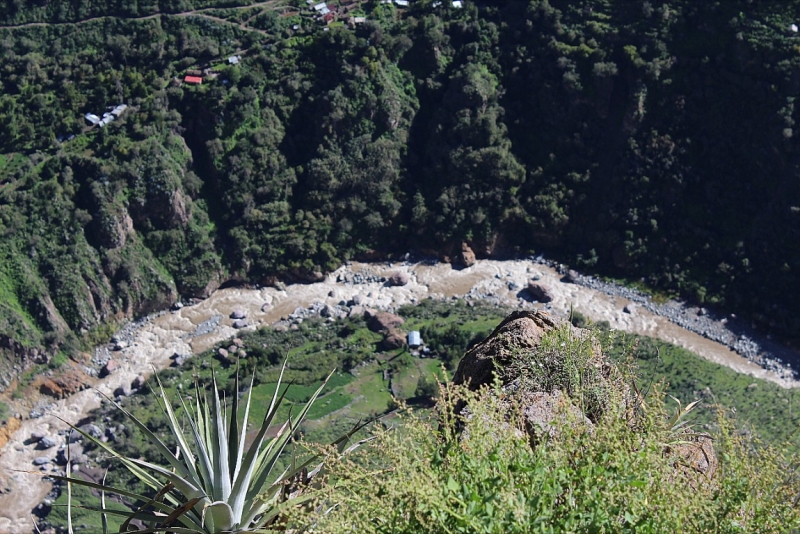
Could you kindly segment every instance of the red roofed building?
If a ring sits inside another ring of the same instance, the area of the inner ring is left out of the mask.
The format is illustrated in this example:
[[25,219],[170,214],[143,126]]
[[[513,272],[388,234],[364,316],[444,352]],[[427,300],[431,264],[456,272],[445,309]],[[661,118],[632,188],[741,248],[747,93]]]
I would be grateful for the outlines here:
[[184,79],[185,82],[191,84],[202,84],[203,79],[202,77],[194,76],[190,76],[186,75]]
[[328,13],[323,16],[323,20],[325,23],[329,23],[335,19],[335,13],[331,13],[333,12],[329,13]]

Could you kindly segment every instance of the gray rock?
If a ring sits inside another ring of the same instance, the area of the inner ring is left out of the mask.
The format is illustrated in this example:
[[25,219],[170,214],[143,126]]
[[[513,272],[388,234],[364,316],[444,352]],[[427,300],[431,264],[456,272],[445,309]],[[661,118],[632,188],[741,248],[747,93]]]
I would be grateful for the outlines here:
[[579,280],[580,276],[578,272],[574,270],[571,269],[567,271],[567,272],[562,279],[563,282],[568,283],[577,283]]
[[627,313],[633,315],[636,311],[636,305],[632,303],[628,303],[630,304],[625,305],[622,312]]
[[553,295],[550,289],[545,285],[539,282],[531,280],[528,285],[528,290],[533,298],[538,301],[543,303],[547,303],[553,301]]
[[353,306],[358,306],[362,304],[363,302],[363,298],[361,294],[357,294],[352,297],[351,301]]
[[407,273],[400,271],[394,273],[389,277],[388,281],[388,285],[393,286],[404,286],[408,284],[410,279],[409,275]]
[[583,413],[580,408],[571,403],[568,397],[559,390],[555,390],[551,393],[542,392],[524,393],[521,403],[525,426],[532,443],[538,443],[549,438],[555,438],[559,436],[561,428],[568,427],[583,426],[590,434],[594,434],[594,425]]
[[33,464],[37,466],[41,466],[49,463],[52,461],[49,457],[43,456],[39,456],[41,457],[37,457],[33,460]]
[[134,389],[140,389],[145,385],[146,381],[145,377],[141,375],[138,375],[131,383],[131,388]]
[[226,359],[228,358],[229,354],[228,350],[224,348],[219,348],[217,352],[217,355],[219,358]]
[[130,387],[122,386],[120,386],[115,389],[113,393],[114,397],[126,397],[131,395],[132,391]]
[[334,312],[335,312],[334,308],[329,305],[326,304],[321,308],[319,313],[321,317],[325,317],[325,318],[334,316]]
[[80,428],[82,431],[94,438],[100,438],[103,434],[102,430],[98,426],[94,424],[89,423],[82,426]]
[[359,317],[364,316],[365,312],[366,311],[364,307],[359,305],[352,306],[347,316],[350,318],[355,318]]
[[57,441],[53,438],[49,436],[44,436],[39,442],[39,447],[43,449],[48,449],[56,446],[57,445]]
[[234,321],[232,325],[234,329],[239,329],[244,328],[248,326],[248,322],[243,319],[239,319]]
[[241,310],[235,310],[230,314],[230,318],[236,320],[244,319],[247,317],[247,313],[245,311]]
[[48,435],[45,432],[41,431],[36,431],[32,433],[31,434],[30,439],[33,443],[38,442],[42,439]]

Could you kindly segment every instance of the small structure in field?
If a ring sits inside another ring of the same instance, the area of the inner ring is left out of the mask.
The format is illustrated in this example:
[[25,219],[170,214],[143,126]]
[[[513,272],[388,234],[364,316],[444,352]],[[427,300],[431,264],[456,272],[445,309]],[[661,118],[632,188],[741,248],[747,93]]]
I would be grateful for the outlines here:
[[410,348],[415,348],[421,346],[422,344],[421,336],[419,331],[410,331],[408,334],[408,344]]

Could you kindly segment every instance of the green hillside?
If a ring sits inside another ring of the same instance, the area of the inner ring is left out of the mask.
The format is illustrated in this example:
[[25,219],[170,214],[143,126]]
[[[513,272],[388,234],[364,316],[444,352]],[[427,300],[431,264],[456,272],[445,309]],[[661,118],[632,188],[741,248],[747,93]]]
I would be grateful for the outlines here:
[[[75,351],[102,337],[104,324],[167,306],[180,298],[204,295],[228,280],[267,284],[280,280],[313,280],[349,259],[391,257],[411,250],[457,260],[464,242],[481,258],[545,251],[574,266],[609,276],[643,280],[649,286],[744,315],[765,329],[792,338],[800,326],[798,301],[800,258],[800,185],[794,119],[800,57],[800,37],[790,26],[800,19],[800,2],[694,1],[632,2],[625,0],[465,2],[463,8],[421,0],[405,8],[375,1],[335,6],[334,20],[326,27],[304,2],[185,1],[177,2],[11,2],[0,7],[0,48],[4,59],[0,81],[0,346],[8,358],[30,357],[30,348]],[[99,117],[121,102],[129,108],[102,129],[83,118],[88,112]],[[191,70],[205,79],[200,86],[183,80]]]

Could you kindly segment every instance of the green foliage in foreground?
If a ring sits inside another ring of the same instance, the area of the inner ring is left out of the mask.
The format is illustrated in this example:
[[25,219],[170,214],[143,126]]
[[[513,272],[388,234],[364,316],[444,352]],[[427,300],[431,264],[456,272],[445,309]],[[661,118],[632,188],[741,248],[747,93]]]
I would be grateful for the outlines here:
[[450,402],[466,398],[473,416],[463,422],[466,437],[459,437],[454,430],[458,418],[448,413],[442,414],[443,434],[436,430],[441,421],[407,410],[398,429],[377,431],[376,446],[331,468],[335,483],[323,494],[326,502],[337,506],[331,514],[320,518],[319,531],[331,533],[432,533],[459,532],[482,533],[633,532],[645,533],[704,532],[787,532],[800,527],[800,511],[792,505],[799,487],[788,458],[778,450],[739,435],[724,412],[719,410],[714,443],[721,465],[711,483],[698,473],[687,474],[674,469],[677,459],[665,453],[665,444],[679,440],[671,430],[662,394],[656,392],[647,400],[648,410],[632,421],[617,410],[600,419],[592,434],[580,425],[563,427],[558,435],[532,450],[527,435],[517,430],[521,422],[511,425],[499,414],[500,401],[486,390],[473,393],[446,387],[442,396]]
[[[115,487],[72,477],[67,466],[67,477],[53,477],[67,483],[68,510],[72,508],[71,487],[75,484],[101,491],[101,507],[83,506],[102,515],[105,526],[107,514],[119,515],[124,519],[119,531],[131,531],[131,522],[137,520],[145,524],[137,532],[181,532],[185,534],[210,534],[240,532],[272,532],[276,525],[282,525],[285,512],[309,500],[303,490],[307,489],[308,469],[319,458],[314,456],[301,462],[292,461],[289,468],[278,474],[276,467],[277,461],[291,442],[294,433],[323,389],[325,382],[312,394],[302,410],[282,423],[276,433],[272,426],[283,398],[279,393],[280,379],[262,423],[249,440],[246,427],[251,401],[250,394],[242,408],[235,393],[229,406],[220,398],[216,380],[212,384],[211,398],[198,391],[192,404],[181,403],[184,418],[174,412],[168,399],[164,399],[163,410],[177,450],[173,453],[160,438],[135,417],[118,407],[143,433],[161,455],[161,465],[121,455],[108,445],[76,428],[87,439],[120,462],[155,494],[140,495],[124,487]],[[136,506],[131,512],[105,506],[105,492],[130,500]],[[341,453],[358,426],[334,442]],[[73,523],[68,515],[69,531]],[[239,390],[237,376],[235,392]],[[166,397],[161,386],[161,398]]]
[[[264,398],[268,403],[276,385],[268,379],[274,369],[272,359],[290,352],[293,380],[299,381],[287,394],[284,404],[298,410],[320,383],[313,357],[325,353],[323,360],[336,362],[342,373],[331,378],[324,393],[315,404],[321,411],[310,414],[301,432],[312,442],[329,442],[348,430],[358,418],[385,412],[391,399],[384,371],[390,371],[391,381],[401,381],[410,402],[413,395],[431,397],[443,363],[449,361],[449,350],[434,353],[439,359],[399,358],[375,352],[376,337],[368,331],[362,320],[350,319],[334,323],[306,320],[297,331],[282,332],[266,329],[242,337],[249,357],[240,364],[255,365],[265,381],[255,386],[252,399]],[[702,406],[689,416],[695,430],[713,432],[717,438],[715,444],[725,469],[739,477],[741,492],[752,490],[750,469],[766,473],[756,456],[752,468],[742,463],[732,472],[723,456],[759,450],[768,457],[775,452],[759,444],[759,439],[768,445],[783,448],[787,455],[797,450],[796,444],[786,441],[800,421],[792,408],[797,393],[766,381],[742,375],[667,343],[645,337],[595,331],[602,338],[605,350],[615,360],[634,364],[638,387],[644,391],[655,388],[677,397],[685,405],[699,398],[736,409],[735,418],[730,410],[721,425],[714,411]],[[428,420],[429,411],[421,411],[401,418],[396,432],[381,435],[377,452],[359,457],[379,469],[398,469],[389,473],[382,472],[364,480],[364,488],[348,489],[354,480],[342,480],[341,490],[354,493],[336,497],[344,510],[357,502],[358,492],[368,492],[367,483],[375,488],[375,495],[386,484],[396,484],[396,492],[405,485],[413,489],[419,480],[437,480],[447,484],[450,474],[459,485],[480,471],[512,470],[498,475],[497,484],[517,484],[501,491],[493,502],[492,515],[514,487],[522,488],[519,499],[536,497],[524,481],[545,487],[546,476],[560,476],[547,461],[554,462],[577,452],[594,455],[582,459],[583,464],[564,464],[571,469],[563,478],[563,484],[572,483],[574,477],[585,475],[590,457],[609,462],[629,461],[633,465],[651,465],[644,462],[658,459],[653,449],[645,459],[614,446],[628,442],[612,432],[623,432],[603,419],[598,434],[609,440],[593,444],[580,437],[576,443],[560,443],[559,456],[537,456],[524,448],[514,435],[499,456],[483,455],[482,464],[469,471],[464,451],[447,449],[434,435],[438,422]],[[428,331],[425,341],[442,340],[452,335],[465,343],[457,348],[463,355],[468,341],[481,332],[488,333],[509,310],[488,306],[468,307],[459,303],[426,301],[423,305],[400,309],[408,328]],[[213,370],[228,395],[233,391],[234,367],[223,368],[210,351],[193,359],[194,369],[170,369],[159,373],[168,398],[176,399],[192,390],[195,374],[202,382],[209,379]],[[125,422],[126,430],[118,433],[117,451],[154,462],[158,455],[139,430],[116,416],[114,409],[108,409],[96,418],[114,424]],[[158,415],[156,396],[152,392],[124,398],[122,404],[172,448],[165,418]],[[637,488],[641,481],[651,482],[660,471],[654,470],[650,478],[631,470],[630,490],[646,492],[637,502],[646,497],[657,504],[654,488]],[[108,480],[123,487],[136,487],[123,467],[111,460]],[[648,403],[654,424],[667,426],[667,415],[657,394],[651,393]],[[64,509],[56,506],[48,519],[53,526],[65,525]],[[615,479],[605,472],[595,475],[625,488],[621,480],[624,475],[612,470]],[[101,532],[90,517],[76,515],[76,522],[90,525],[86,532]],[[364,514],[385,504],[387,510],[394,510],[385,493]],[[444,489],[431,485],[437,499],[450,499]],[[563,497],[571,499],[592,493],[585,488]],[[478,518],[489,505],[485,503],[472,505]],[[734,424],[738,431],[746,429],[754,432],[731,438]],[[400,479],[400,475],[409,477],[419,464],[425,468],[414,478]],[[463,475],[455,475],[456,461],[462,462]],[[606,491],[599,481],[593,489],[600,494]],[[509,462],[505,455],[513,453],[523,455]],[[395,361],[409,366],[392,370]],[[330,528],[335,530],[338,516],[334,514]],[[466,486],[477,492],[490,487]],[[396,532],[412,532],[411,527],[404,531],[402,522]],[[62,495],[56,503],[66,503],[66,495]],[[603,463],[595,469],[613,469]],[[657,419],[654,411],[663,413],[663,418]],[[734,480],[730,473],[726,479],[730,485]],[[287,459],[280,459],[279,464],[285,467]],[[379,463],[388,459],[398,464]],[[350,403],[342,408],[342,398]],[[555,351],[560,342],[550,345]],[[469,503],[462,494],[457,498]],[[147,491],[137,486],[136,492]],[[172,405],[180,411],[180,403]]]
[[[619,361],[630,360],[635,367],[638,387],[645,390],[660,382],[665,392],[678,398],[684,405],[696,400],[702,400],[704,404],[719,404],[733,411],[737,426],[741,431],[755,432],[759,438],[772,445],[785,444],[793,452],[797,452],[800,444],[800,411],[794,406],[800,406],[800,392],[797,388],[787,389],[772,382],[736,372],[732,369],[709,361],[681,347],[649,337],[613,332],[602,342],[609,354]],[[699,409],[692,416],[696,424],[711,424],[714,419],[713,413],[706,409]]]

